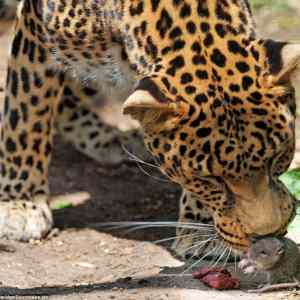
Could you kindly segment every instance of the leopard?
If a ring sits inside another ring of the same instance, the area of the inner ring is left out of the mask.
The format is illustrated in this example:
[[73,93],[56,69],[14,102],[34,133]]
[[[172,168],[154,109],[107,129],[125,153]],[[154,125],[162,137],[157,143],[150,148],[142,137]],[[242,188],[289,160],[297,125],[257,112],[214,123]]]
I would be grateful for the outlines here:
[[1,0],[0,3],[0,19],[1,25],[0,32],[0,36],[3,34],[7,33],[11,29],[14,19],[15,21],[17,8],[18,2],[18,0],[3,1]]
[[[18,6],[8,65],[3,111],[1,115],[0,156],[1,173],[0,188],[0,237],[25,241],[43,238],[54,225],[49,203],[48,170],[54,145],[53,136],[55,131],[80,151],[99,162],[111,166],[117,165],[128,159],[121,145],[132,146],[146,156],[150,153],[164,175],[182,188],[178,224],[207,224],[214,228],[219,243],[237,252],[247,251],[253,238],[268,236],[283,236],[295,215],[297,201],[278,178],[289,168],[294,154],[295,142],[296,95],[293,79],[300,61],[300,44],[263,38],[258,35],[249,1],[243,0],[21,0]],[[123,113],[138,121],[142,134],[137,131],[126,133],[105,123],[94,111],[93,104],[100,101],[121,101]],[[175,249],[188,248],[197,242],[187,234],[187,228],[178,228]],[[2,10],[19,1],[3,0]]]

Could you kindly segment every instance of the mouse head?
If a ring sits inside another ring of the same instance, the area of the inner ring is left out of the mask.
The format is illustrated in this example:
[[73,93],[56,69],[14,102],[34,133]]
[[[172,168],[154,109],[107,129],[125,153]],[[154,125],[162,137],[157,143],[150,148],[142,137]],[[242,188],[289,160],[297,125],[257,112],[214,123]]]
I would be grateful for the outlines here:
[[248,255],[250,260],[254,262],[257,268],[265,270],[272,269],[280,260],[283,256],[285,252],[285,248],[283,240],[279,238],[273,237],[265,237],[254,241],[249,250]]

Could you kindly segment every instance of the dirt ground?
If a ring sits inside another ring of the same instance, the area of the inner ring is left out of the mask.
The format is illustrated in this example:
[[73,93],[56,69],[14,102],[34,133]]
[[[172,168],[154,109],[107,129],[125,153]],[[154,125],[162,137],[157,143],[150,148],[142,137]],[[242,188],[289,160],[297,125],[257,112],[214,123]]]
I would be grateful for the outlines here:
[[[127,233],[120,230],[109,232],[95,226],[96,222],[154,220],[177,220],[179,188],[169,183],[157,181],[142,173],[136,166],[127,165],[118,170],[103,169],[94,162],[74,150],[71,146],[56,138],[54,155],[50,173],[51,190],[53,194],[58,194],[81,191],[89,191],[92,196],[90,200],[75,207],[56,210],[54,213],[55,225],[59,230],[50,238],[40,242],[24,244],[15,242],[0,241],[12,248],[1,252],[0,261],[0,299],[70,299],[167,300],[197,300],[201,299],[218,300],[261,300],[300,299],[300,292],[281,292],[264,295],[254,295],[239,291],[231,291],[221,292],[208,289],[190,276],[179,276],[184,267],[182,262],[173,257],[168,244],[164,247],[150,242],[161,238],[173,236],[175,230],[149,230]],[[299,39],[299,24],[288,29],[288,36],[284,29],[277,25],[284,16],[266,11],[259,12],[258,24],[263,34],[277,38],[283,37],[294,40]],[[5,60],[9,36],[3,36],[1,40],[0,55],[1,59],[0,72],[1,87],[5,76]],[[253,282],[243,276],[242,289],[250,288]],[[297,154],[294,166],[300,162]],[[295,11],[287,17],[294,17]],[[178,274],[173,276],[162,274]]]

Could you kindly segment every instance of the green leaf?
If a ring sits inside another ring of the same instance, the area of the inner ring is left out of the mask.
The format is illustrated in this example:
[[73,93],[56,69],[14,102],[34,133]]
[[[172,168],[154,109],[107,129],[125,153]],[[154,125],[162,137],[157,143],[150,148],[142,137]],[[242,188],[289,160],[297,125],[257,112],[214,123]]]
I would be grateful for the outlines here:
[[56,210],[69,208],[73,207],[73,204],[70,202],[65,201],[62,201],[58,202],[53,205],[53,209]]
[[284,11],[287,12],[291,11],[291,8],[288,3],[282,0],[251,0],[250,2],[252,7],[254,10],[258,10],[263,8],[267,8],[272,10],[275,11],[280,12]]
[[[287,172],[283,174],[280,178],[280,179],[287,187],[292,194],[298,199],[300,199],[300,169],[295,169]],[[299,233],[300,231],[300,205],[297,209],[297,214],[295,218],[291,224],[289,226],[289,232],[293,233]]]
[[295,218],[291,224],[289,224],[288,231],[293,234],[297,233],[298,237],[299,236],[300,230],[300,210],[298,207],[297,212],[297,216],[296,214]]
[[283,174],[280,178],[281,181],[286,185],[289,190],[296,198],[300,199],[300,169],[294,169]]

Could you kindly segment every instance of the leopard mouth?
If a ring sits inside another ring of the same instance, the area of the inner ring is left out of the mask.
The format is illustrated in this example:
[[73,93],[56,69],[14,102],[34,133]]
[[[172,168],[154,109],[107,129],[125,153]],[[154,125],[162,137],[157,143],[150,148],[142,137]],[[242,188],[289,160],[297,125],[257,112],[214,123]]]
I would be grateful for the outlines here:
[[232,247],[236,249],[247,250],[251,243],[252,238],[256,237],[273,236],[282,236],[286,233],[288,225],[294,217],[295,213],[295,209],[297,202],[289,192],[279,186],[269,186],[264,184],[259,187],[259,193],[244,185],[241,187],[231,184],[230,187],[231,194],[234,200],[234,205],[231,207],[213,214],[216,229],[222,239]]
[[216,232],[217,230],[219,240],[222,240],[223,243],[229,247],[231,247],[234,251],[238,252],[243,253],[249,249],[251,243],[250,238],[249,238],[245,235],[238,235],[233,231],[234,232],[226,231],[228,230],[222,228],[218,225],[216,225]]

